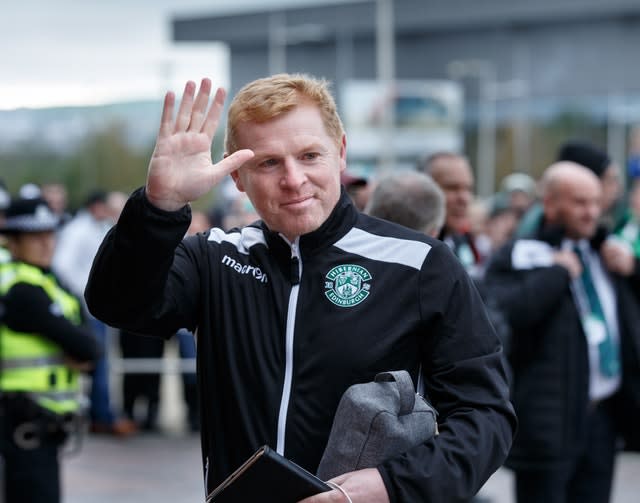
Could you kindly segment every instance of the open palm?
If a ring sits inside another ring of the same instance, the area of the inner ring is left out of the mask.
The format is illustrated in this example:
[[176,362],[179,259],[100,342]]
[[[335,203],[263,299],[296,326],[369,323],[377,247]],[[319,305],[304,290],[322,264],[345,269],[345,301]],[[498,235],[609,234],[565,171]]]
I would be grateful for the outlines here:
[[240,150],[213,165],[211,158],[211,144],[218,125],[224,102],[225,94],[221,88],[217,90],[211,107],[207,110],[211,88],[211,80],[203,79],[198,93],[194,100],[196,85],[191,81],[187,82],[178,112],[174,121],[172,116],[176,97],[170,91],[165,97],[160,127],[154,151],[149,164],[146,186],[146,195],[150,202],[157,207],[169,211],[177,210],[186,204],[199,198],[215,186],[227,175],[236,169],[253,156],[251,150]]

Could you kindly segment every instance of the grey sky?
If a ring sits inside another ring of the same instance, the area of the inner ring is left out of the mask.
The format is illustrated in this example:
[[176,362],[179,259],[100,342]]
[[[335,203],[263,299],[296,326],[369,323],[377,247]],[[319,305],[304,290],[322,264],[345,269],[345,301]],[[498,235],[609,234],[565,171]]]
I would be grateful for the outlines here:
[[122,100],[159,98],[167,87],[179,91],[185,78],[198,79],[204,76],[212,77],[215,85],[227,86],[228,81],[228,54],[223,44],[172,44],[170,40],[170,19],[173,14],[186,15],[196,13],[231,12],[256,7],[298,6],[322,3],[336,3],[344,0],[186,0],[18,0],[4,2],[0,14],[0,109],[62,105],[103,103]]

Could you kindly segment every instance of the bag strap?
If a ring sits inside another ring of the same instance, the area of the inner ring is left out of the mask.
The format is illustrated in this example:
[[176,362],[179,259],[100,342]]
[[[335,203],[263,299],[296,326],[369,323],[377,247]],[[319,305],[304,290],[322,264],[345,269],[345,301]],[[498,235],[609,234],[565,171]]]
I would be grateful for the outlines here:
[[412,412],[415,404],[415,399],[416,395],[412,378],[408,372],[404,370],[397,371],[390,371],[378,373],[375,377],[374,382],[396,382],[400,400],[400,406],[399,415],[405,415]]

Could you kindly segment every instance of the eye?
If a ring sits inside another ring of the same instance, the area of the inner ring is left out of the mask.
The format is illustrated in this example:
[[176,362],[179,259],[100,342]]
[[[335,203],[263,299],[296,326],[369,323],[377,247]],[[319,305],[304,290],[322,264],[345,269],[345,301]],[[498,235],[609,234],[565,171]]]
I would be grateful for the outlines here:
[[265,168],[276,166],[278,162],[276,159],[272,158],[271,158],[263,161],[258,164],[258,167]]
[[314,160],[319,157],[319,154],[315,152],[307,152],[302,155],[302,159],[305,160],[310,160],[308,161]]

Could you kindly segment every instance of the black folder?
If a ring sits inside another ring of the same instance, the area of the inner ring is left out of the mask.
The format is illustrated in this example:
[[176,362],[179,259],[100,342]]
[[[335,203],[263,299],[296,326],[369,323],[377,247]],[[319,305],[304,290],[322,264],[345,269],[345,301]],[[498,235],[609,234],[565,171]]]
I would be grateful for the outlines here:
[[320,479],[265,445],[259,449],[246,461],[207,496],[206,503],[247,503],[260,502],[295,503],[300,500],[319,493],[331,490],[331,487]]

